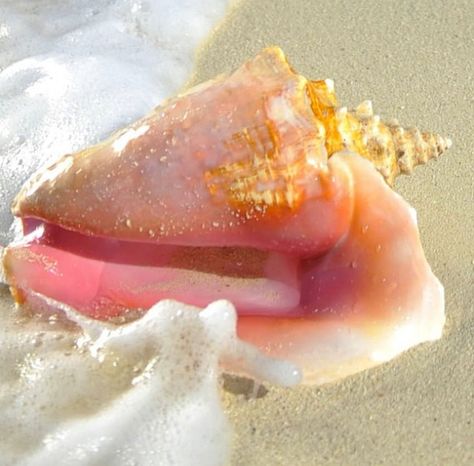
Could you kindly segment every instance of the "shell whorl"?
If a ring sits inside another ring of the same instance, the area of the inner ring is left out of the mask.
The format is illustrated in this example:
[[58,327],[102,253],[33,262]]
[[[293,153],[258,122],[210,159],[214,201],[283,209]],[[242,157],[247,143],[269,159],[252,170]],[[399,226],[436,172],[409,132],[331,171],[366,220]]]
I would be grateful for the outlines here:
[[317,118],[322,121],[326,131],[326,148],[329,156],[338,151],[346,149],[356,152],[370,160],[384,177],[389,185],[393,185],[395,178],[401,173],[410,174],[417,165],[426,164],[430,159],[435,159],[451,146],[451,140],[434,133],[422,132],[416,128],[404,128],[395,120],[383,122],[378,115],[374,115],[371,102],[366,100],[353,110],[338,106],[334,91],[334,85],[331,80],[309,81],[308,90],[313,110]]

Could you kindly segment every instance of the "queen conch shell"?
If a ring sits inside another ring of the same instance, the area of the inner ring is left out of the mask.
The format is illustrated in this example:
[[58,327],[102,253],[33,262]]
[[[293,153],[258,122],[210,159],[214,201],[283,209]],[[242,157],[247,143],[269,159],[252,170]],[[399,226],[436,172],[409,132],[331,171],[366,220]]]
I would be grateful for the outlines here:
[[380,121],[366,101],[353,111],[338,107],[331,80],[310,81],[291,70],[280,48],[266,49],[232,73],[200,85],[155,109],[152,113],[95,146],[65,157],[31,177],[15,200],[12,212],[23,220],[24,236],[3,251],[3,266],[14,297],[19,303],[34,301],[39,295],[64,303],[93,318],[104,319],[136,315],[163,299],[173,299],[201,307],[221,298],[232,300],[238,312],[238,335],[273,357],[285,358],[303,367],[305,382],[324,383],[385,361],[418,343],[439,338],[444,322],[444,291],[424,258],[413,209],[389,187],[397,175],[440,155],[451,144],[448,139]]

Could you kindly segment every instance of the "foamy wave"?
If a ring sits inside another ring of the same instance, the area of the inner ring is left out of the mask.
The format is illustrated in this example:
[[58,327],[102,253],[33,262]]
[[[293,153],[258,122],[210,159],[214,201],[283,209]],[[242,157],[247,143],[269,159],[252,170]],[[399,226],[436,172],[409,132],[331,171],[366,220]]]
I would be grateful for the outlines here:
[[217,301],[202,310],[173,301],[161,301],[138,320],[119,326],[90,319],[63,305],[48,300],[48,305],[60,307],[81,331],[65,330],[57,319],[52,317],[48,323],[31,321],[19,326],[10,315],[3,324],[2,351],[0,370],[2,377],[0,433],[0,463],[33,465],[58,464],[67,466],[92,464],[135,465],[214,465],[227,464],[230,456],[231,431],[219,399],[219,363],[235,364],[247,373],[285,385],[292,385],[299,382],[301,374],[292,364],[267,358],[236,336],[236,311],[229,301]]

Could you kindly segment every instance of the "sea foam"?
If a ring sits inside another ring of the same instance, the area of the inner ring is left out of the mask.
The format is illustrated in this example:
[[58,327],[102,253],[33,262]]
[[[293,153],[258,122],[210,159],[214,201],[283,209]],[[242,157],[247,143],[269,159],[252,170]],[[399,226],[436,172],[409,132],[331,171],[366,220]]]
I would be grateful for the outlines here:
[[60,321],[16,323],[12,313],[3,320],[2,343],[0,405],[2,412],[0,420],[0,464],[43,465],[47,464],[76,465],[215,465],[228,464],[231,448],[231,429],[222,409],[219,396],[220,363],[233,364],[260,379],[267,378],[276,383],[291,385],[298,382],[301,375],[291,364],[266,357],[236,336],[236,311],[230,302],[221,299],[202,310],[173,301],[162,301],[149,310],[142,318],[124,325],[114,325],[92,320],[56,303],[79,328],[64,330]]

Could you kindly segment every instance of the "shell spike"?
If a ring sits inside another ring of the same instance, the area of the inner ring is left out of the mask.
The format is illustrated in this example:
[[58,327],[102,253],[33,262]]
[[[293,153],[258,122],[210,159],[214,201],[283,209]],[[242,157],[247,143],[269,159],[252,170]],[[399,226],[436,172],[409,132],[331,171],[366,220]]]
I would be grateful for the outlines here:
[[363,118],[369,118],[373,116],[373,111],[372,102],[369,100],[365,100],[356,107],[356,113],[358,117]]

